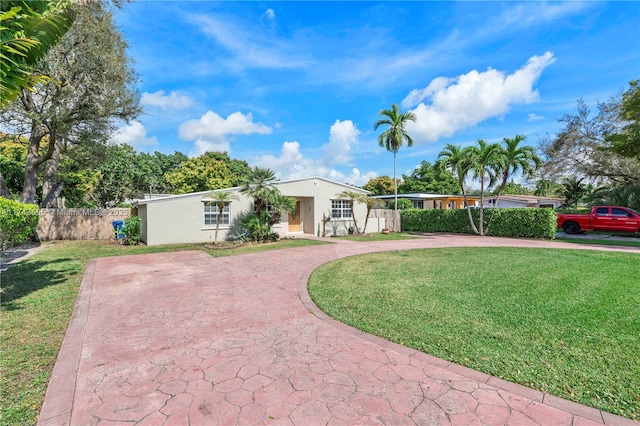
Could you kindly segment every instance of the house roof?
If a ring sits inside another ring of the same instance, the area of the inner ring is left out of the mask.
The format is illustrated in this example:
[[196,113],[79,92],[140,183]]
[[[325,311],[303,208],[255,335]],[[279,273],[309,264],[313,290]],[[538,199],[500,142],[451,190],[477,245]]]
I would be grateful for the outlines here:
[[[195,197],[199,196],[203,197],[208,194],[214,191],[238,191],[243,187],[238,186],[236,187],[226,188],[214,190],[203,191],[184,194],[170,195],[145,199],[135,201],[133,205],[142,205],[174,199],[182,198]],[[362,192],[368,194],[370,191],[347,184],[342,183],[318,176],[312,176],[310,177],[275,181],[271,182],[276,186],[281,184],[292,183],[308,180],[323,181],[352,190]]]
[[500,200],[521,202],[528,203],[551,202],[562,202],[565,200],[561,198],[550,197],[546,197],[527,195],[516,195],[506,194],[500,196]]
[[[464,196],[460,194],[455,195],[453,194],[421,193],[409,193],[407,194],[398,194],[398,198],[403,198],[412,200],[414,199],[418,200],[431,199],[454,198],[461,198]],[[382,195],[374,196],[371,198],[384,199],[392,199],[396,196],[393,194],[388,195]],[[479,199],[479,196],[467,195],[467,198],[472,199]]]

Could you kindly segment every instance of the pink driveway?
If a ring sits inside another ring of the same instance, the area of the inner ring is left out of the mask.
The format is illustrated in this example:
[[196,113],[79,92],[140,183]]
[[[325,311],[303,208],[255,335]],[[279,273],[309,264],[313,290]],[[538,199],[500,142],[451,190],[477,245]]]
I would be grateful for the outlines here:
[[[351,255],[380,251],[453,246],[505,246],[587,248],[563,243],[444,235],[414,240],[362,243],[349,242],[218,258],[196,251],[92,259],[85,273],[73,315],[49,385],[38,424],[87,425],[91,424],[206,425],[257,424],[281,425],[360,424],[486,424],[551,425],[634,424],[638,423],[492,377],[361,332],[327,317],[313,305],[305,288],[310,273],[322,263]],[[640,251],[634,247],[623,251]]]

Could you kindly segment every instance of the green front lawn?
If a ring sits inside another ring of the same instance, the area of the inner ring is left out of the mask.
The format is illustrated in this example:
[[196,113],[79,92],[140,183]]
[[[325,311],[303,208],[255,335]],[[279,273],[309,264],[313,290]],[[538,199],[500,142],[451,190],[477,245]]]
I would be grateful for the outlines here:
[[638,254],[559,249],[476,248],[452,248],[448,249],[429,249],[371,254],[339,260],[323,266],[314,272],[309,282],[309,291],[316,304],[332,317],[365,331],[453,362],[514,382],[633,419],[640,419],[640,261]]
[[89,258],[186,250],[204,250],[215,257],[269,250],[318,244],[323,242],[298,239],[300,240],[285,240],[269,244],[248,245],[232,249],[216,250],[206,250],[202,244],[190,244],[159,246],[125,246],[99,241],[73,241],[47,243],[45,249],[31,257],[11,267],[2,274],[0,339],[2,346],[0,361],[0,425],[31,425],[36,423],[48,382],[70,318],[84,270]]

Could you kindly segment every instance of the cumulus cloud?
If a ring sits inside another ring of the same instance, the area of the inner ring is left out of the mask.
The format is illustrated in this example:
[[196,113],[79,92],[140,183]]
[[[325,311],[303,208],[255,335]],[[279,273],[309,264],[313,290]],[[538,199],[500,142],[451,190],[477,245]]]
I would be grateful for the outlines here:
[[274,10],[270,8],[268,8],[263,15],[263,17],[269,21],[274,21],[276,16]]
[[528,116],[528,121],[531,122],[544,120],[544,116],[539,115],[534,113],[530,113]]
[[323,146],[325,154],[325,162],[330,165],[345,165],[349,164],[351,159],[350,152],[352,146],[357,143],[360,132],[356,127],[351,120],[340,121],[336,120],[330,129],[329,142]]
[[147,146],[152,146],[158,144],[156,136],[148,137],[147,132],[142,123],[134,120],[118,129],[111,137],[111,142],[118,144],[127,144],[134,147]]
[[193,105],[193,101],[188,95],[182,95],[175,91],[170,92],[167,96],[163,90],[152,93],[144,92],[141,97],[141,104],[159,107],[163,109],[182,109],[187,108]]
[[449,137],[457,132],[493,117],[504,116],[515,104],[527,104],[537,101],[539,97],[538,92],[533,87],[537,82],[545,68],[554,62],[555,58],[551,52],[546,52],[543,56],[532,56],[523,67],[511,74],[505,75],[505,73],[491,68],[483,72],[473,70],[454,79],[440,77],[433,80],[426,88],[412,90],[402,102],[403,109],[415,106],[416,123],[408,122],[407,129],[417,142],[433,142],[442,137]]
[[198,155],[208,150],[221,151],[230,151],[229,137],[237,135],[262,134],[271,134],[272,128],[260,122],[254,122],[251,112],[245,115],[238,111],[231,114],[225,119],[213,111],[208,111],[199,119],[195,119],[189,120],[180,125],[178,132],[181,139],[195,142],[194,155]]

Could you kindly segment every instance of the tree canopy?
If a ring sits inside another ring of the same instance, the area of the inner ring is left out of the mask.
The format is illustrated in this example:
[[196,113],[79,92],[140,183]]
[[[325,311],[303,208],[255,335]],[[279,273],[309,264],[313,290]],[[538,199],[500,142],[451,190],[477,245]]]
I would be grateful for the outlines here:
[[429,161],[422,161],[420,165],[409,176],[405,175],[402,176],[402,182],[397,189],[400,194],[415,193],[430,193],[453,194],[460,194],[460,189],[458,183],[452,173],[444,168],[440,167],[436,164],[432,165]]

